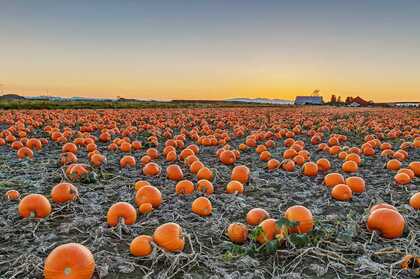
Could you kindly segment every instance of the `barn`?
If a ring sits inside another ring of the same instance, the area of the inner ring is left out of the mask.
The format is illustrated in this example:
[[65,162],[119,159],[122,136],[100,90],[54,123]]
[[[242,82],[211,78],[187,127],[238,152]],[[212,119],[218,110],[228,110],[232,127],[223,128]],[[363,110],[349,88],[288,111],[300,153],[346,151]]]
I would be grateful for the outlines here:
[[321,105],[323,104],[323,100],[321,96],[297,96],[294,103],[296,105]]

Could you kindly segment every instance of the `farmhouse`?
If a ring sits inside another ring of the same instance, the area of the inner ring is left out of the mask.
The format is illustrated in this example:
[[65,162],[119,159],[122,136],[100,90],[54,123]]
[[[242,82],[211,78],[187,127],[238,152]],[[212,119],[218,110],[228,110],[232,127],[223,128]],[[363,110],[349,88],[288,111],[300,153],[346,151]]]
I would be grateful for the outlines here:
[[321,96],[297,96],[294,103],[296,105],[321,105],[323,104],[323,100]]

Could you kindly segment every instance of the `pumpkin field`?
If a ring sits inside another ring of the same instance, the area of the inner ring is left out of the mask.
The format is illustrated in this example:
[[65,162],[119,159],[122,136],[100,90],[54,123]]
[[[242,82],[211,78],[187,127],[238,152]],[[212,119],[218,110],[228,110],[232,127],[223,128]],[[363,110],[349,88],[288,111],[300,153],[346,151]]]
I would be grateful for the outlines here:
[[307,107],[277,107],[114,109],[0,110],[0,278],[63,278],[70,279],[111,278],[415,278],[420,276],[420,110],[392,108],[354,108],[319,106]]

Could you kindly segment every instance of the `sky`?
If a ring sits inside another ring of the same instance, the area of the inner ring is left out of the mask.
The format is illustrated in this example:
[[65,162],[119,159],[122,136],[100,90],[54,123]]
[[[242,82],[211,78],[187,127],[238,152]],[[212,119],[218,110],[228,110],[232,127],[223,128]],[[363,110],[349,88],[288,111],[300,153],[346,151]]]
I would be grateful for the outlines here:
[[166,100],[175,99],[222,99],[235,97],[293,99],[297,95],[308,95],[317,88],[327,100],[332,93],[344,97],[358,95],[373,101],[420,101],[420,0],[312,1],[248,0],[212,1],[199,0],[143,1],[52,1],[42,0],[14,1],[0,0],[0,90],[25,95],[45,95],[99,97],[114,98],[118,96],[129,98]]

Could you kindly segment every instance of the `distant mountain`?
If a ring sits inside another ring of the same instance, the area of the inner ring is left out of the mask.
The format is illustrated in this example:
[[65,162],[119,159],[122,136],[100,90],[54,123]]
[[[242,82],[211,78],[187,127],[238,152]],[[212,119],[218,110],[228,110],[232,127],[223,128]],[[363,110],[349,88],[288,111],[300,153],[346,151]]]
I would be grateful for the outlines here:
[[256,99],[248,98],[232,98],[230,99],[225,99],[225,101],[230,102],[238,102],[255,103],[266,104],[285,105],[289,105],[293,104],[293,101],[281,99],[277,99],[259,98],[254,98]]
[[25,98],[19,95],[15,94],[10,93],[12,94],[5,94],[0,96],[0,99],[3,100],[16,100],[25,99]]

